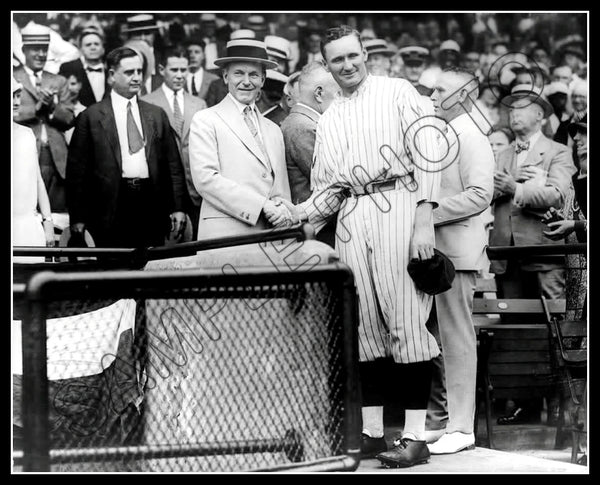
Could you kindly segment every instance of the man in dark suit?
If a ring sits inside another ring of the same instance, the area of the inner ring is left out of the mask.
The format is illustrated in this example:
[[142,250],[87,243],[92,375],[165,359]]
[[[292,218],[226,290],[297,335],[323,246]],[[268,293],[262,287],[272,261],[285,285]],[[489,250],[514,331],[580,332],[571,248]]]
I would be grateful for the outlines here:
[[[293,204],[298,204],[308,199],[311,194],[310,179],[317,124],[321,115],[329,106],[339,88],[334,79],[321,62],[313,61],[304,67],[299,77],[299,95],[298,102],[293,105],[289,114],[283,121],[281,125],[285,144],[286,160],[292,200]],[[332,219],[317,235],[317,239],[334,247],[335,239],[336,218]]]
[[203,40],[199,38],[191,38],[186,44],[187,55],[189,62],[185,86],[186,91],[192,95],[205,100],[210,84],[215,80],[220,78],[211,72],[207,72],[204,68],[205,62],[205,57],[204,52],[205,44]]
[[162,109],[137,99],[142,80],[142,60],[133,48],[119,47],[107,55],[107,65],[112,84],[110,97],[93,105],[78,116],[69,150],[67,168],[67,196],[72,234],[81,234],[87,228],[99,247],[142,247],[163,245],[169,231],[179,234],[183,228],[185,177],[176,141],[166,113]]
[[207,107],[205,101],[184,91],[185,82],[188,71],[188,59],[184,50],[177,48],[167,48],[163,56],[159,61],[159,71],[164,80],[163,85],[141,99],[161,108],[167,113],[170,124],[174,131],[185,173],[188,193],[189,197],[186,197],[186,211],[190,218],[193,227],[192,238],[196,241],[197,235],[201,198],[194,186],[191,176],[189,165],[189,137],[191,121],[194,114]]
[[73,110],[67,85],[67,81],[64,77],[44,71],[50,40],[50,28],[35,24],[22,29],[22,48],[25,58],[25,65],[15,68],[13,72],[14,78],[23,85],[20,111],[15,121],[32,129],[35,134],[41,172],[50,200],[53,212],[66,212],[65,186],[64,182],[67,158],[67,146],[63,132],[72,126],[74,118]]
[[72,74],[81,81],[82,85],[79,95],[79,101],[86,107],[102,100],[109,94],[110,88],[108,84],[108,78],[103,60],[104,52],[105,54],[103,36],[95,29],[88,28],[82,31],[79,37],[79,44],[82,57],[78,59],[62,64],[58,73],[68,79]]

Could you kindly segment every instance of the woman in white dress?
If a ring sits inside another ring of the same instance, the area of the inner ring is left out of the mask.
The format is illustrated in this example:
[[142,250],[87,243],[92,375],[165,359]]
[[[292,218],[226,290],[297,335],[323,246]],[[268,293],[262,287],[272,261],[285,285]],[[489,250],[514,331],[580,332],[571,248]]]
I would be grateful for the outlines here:
[[[31,129],[13,122],[12,127],[12,165],[11,169],[12,179],[12,240],[13,246],[54,246],[54,228],[49,199],[41,174],[39,166],[35,135]],[[13,104],[13,118],[17,115],[21,102],[21,93],[22,85],[12,78]],[[44,257],[14,257],[13,262],[35,263],[44,261]]]

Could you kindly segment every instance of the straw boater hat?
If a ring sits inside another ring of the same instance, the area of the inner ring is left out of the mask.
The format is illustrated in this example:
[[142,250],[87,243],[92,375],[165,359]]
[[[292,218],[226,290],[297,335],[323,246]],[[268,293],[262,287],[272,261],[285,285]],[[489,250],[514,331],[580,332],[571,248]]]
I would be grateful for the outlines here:
[[12,80],[12,93],[14,93],[17,91],[22,89],[22,84],[15,79],[15,78],[11,76]]
[[230,36],[230,40],[249,39],[255,39],[256,35],[254,31],[249,29],[239,29],[232,32],[231,32]]
[[45,26],[37,24],[29,24],[21,30],[22,44],[23,46],[30,45],[48,45],[50,42],[50,29]]
[[231,62],[240,61],[258,62],[262,64],[268,69],[273,69],[279,66],[277,62],[269,60],[268,57],[266,47],[264,42],[250,39],[240,39],[229,41],[226,46],[226,56],[214,60],[214,64],[221,67]]
[[268,54],[272,56],[283,60],[287,60],[291,57],[290,52],[290,41],[282,37],[271,35],[266,35],[264,40]]
[[382,39],[371,39],[363,41],[363,46],[368,54],[382,54],[390,57],[394,55],[395,51],[389,47],[386,41]]
[[552,105],[543,97],[541,89],[530,84],[520,84],[513,87],[510,94],[502,99],[502,103],[506,106],[510,106],[515,101],[526,98],[542,107],[544,111],[544,117],[546,118],[554,112]]
[[157,30],[159,29],[159,27],[155,20],[154,16],[150,14],[140,14],[127,18],[127,25],[124,31],[130,33],[146,31]]
[[408,63],[421,64],[426,60],[430,53],[428,49],[420,45],[417,45],[413,43],[409,43],[401,46],[398,51],[404,63]]

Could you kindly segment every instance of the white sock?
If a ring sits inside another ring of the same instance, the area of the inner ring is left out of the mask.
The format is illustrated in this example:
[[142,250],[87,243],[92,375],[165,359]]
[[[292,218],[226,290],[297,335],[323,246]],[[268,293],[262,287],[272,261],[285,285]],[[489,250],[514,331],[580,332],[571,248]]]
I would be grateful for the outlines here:
[[363,433],[373,438],[380,438],[384,436],[383,415],[383,406],[370,406],[366,407],[362,407]]
[[[408,434],[414,436],[414,440],[423,440],[425,431],[426,409],[421,409],[417,410],[411,409],[405,409],[405,422],[402,437],[407,437]],[[409,438],[413,438],[410,435]]]

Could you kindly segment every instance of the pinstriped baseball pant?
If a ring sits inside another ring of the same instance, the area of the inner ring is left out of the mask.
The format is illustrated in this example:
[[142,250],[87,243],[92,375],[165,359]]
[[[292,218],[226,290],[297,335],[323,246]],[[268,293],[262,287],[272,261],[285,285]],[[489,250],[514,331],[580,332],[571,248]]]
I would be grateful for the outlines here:
[[409,247],[416,207],[416,194],[405,190],[393,190],[384,192],[346,199],[339,213],[336,234],[336,248],[341,260],[351,268],[354,274],[358,296],[359,318],[359,360],[363,362],[391,356],[396,363],[412,363],[430,360],[438,355],[440,351],[435,339],[427,329],[426,324],[432,305],[433,297],[417,290],[406,269],[409,261]]

